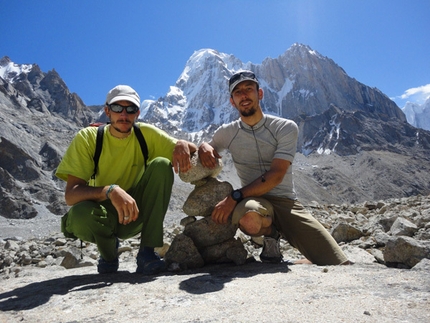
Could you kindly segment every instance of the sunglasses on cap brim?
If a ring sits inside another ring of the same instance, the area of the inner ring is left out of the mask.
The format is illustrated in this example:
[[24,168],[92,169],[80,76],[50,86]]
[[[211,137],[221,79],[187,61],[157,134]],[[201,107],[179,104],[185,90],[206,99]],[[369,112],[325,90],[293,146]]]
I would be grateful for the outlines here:
[[243,78],[244,79],[252,79],[257,81],[257,79],[254,73],[250,72],[241,72],[232,76],[229,80],[229,86],[230,86],[237,81]]

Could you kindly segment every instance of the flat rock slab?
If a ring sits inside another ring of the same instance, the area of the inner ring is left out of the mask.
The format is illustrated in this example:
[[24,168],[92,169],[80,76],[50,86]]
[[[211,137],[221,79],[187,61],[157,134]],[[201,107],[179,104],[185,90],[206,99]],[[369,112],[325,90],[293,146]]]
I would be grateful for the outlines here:
[[198,270],[188,271],[178,274],[168,273],[157,276],[142,276],[135,274],[135,263],[120,263],[120,272],[113,275],[98,275],[93,266],[67,270],[60,267],[56,270],[31,267],[22,269],[15,278],[5,279],[0,278],[0,322],[194,322],[426,322],[430,322],[430,276],[427,270],[410,270],[389,268],[378,264],[356,264],[352,266],[331,266],[271,264],[253,262],[240,266],[228,264],[208,266]]

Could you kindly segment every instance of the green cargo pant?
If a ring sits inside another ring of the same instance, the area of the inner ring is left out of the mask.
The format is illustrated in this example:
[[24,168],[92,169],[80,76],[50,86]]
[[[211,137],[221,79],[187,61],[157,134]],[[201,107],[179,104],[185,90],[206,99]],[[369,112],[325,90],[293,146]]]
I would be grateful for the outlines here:
[[163,223],[170,199],[174,179],[172,167],[169,160],[162,157],[158,157],[151,161],[148,165],[141,179],[136,186],[128,192],[136,201],[139,211],[139,216],[137,220],[126,225],[119,224],[117,211],[108,199],[102,202],[86,201],[78,203],[71,207],[69,211],[62,219],[62,231],[66,237],[74,237],[89,242],[96,243],[101,256],[104,260],[109,261],[114,260],[117,256],[116,244],[117,238],[126,239],[141,234],[141,248],[146,247],[158,247],[163,245]]

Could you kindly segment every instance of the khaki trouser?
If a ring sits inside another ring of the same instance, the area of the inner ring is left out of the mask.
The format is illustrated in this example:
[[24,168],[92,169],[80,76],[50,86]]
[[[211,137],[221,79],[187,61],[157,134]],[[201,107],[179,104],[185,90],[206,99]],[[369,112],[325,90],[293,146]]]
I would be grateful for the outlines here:
[[274,224],[277,229],[281,234],[292,246],[296,248],[309,260],[313,263],[319,265],[338,265],[348,260],[347,258],[334,239],[326,229],[308,212],[304,208],[300,202],[296,200],[265,195],[264,197],[247,198],[240,202],[236,207],[233,213],[232,219],[232,223],[237,225],[241,217],[246,213],[251,211],[256,212],[264,216],[271,216]]
[[97,244],[98,249],[102,258],[107,261],[114,260],[117,256],[116,244],[117,238],[126,239],[141,233],[141,247],[158,247],[163,245],[163,223],[164,219],[170,199],[174,179],[172,167],[170,162],[167,158],[158,157],[149,163],[141,179],[135,188],[128,193],[135,199],[139,210],[139,216],[137,220],[126,225],[119,224],[118,219],[118,214],[115,208],[108,199],[102,202],[86,201],[78,203],[70,208],[69,212],[62,218],[62,231],[66,237],[72,237]]

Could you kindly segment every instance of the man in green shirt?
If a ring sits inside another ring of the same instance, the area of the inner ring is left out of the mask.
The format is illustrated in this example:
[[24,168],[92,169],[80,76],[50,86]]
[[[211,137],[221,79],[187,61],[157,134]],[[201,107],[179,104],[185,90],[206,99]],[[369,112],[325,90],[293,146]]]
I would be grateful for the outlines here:
[[[98,273],[111,273],[118,271],[118,238],[127,239],[141,233],[141,243],[137,258],[137,272],[144,274],[155,274],[165,269],[165,263],[154,251],[154,247],[163,246],[163,223],[169,202],[174,178],[172,164],[175,172],[186,172],[191,168],[190,157],[197,149],[196,145],[188,141],[175,139],[156,127],[137,121],[140,111],[140,98],[134,89],[125,85],[118,85],[108,92],[104,110],[111,123],[104,128],[102,149],[98,166],[98,172],[93,177],[94,167],[94,156],[96,144],[97,127],[88,127],[79,131],[68,148],[56,172],[56,176],[66,181],[65,198],[67,204],[71,206],[70,210],[62,219],[62,230],[65,236],[77,238],[97,244],[100,255],[98,266]],[[144,137],[148,148],[148,160],[146,165],[135,131],[134,124],[138,126]]]

